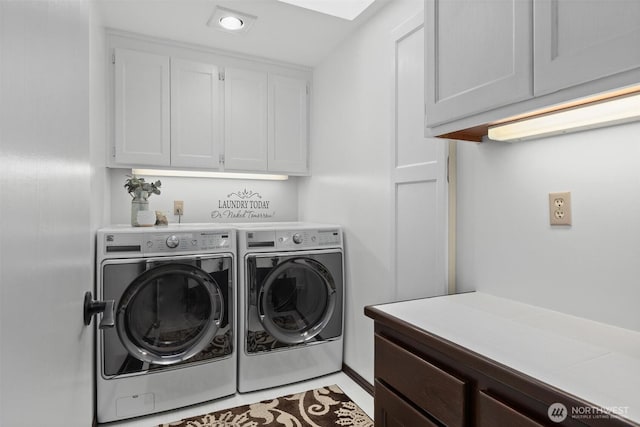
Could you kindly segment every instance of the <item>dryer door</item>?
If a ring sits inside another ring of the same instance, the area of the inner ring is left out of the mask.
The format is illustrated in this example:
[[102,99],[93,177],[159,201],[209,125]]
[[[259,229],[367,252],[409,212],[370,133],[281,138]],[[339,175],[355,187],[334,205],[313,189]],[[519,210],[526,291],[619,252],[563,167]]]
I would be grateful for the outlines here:
[[131,355],[145,362],[160,365],[169,365],[184,361],[197,354],[209,344],[219,328],[224,315],[224,299],[220,288],[210,275],[195,265],[180,263],[167,263],[150,268],[135,279],[127,288],[120,299],[116,312],[117,333],[123,345]]
[[321,263],[310,257],[300,256],[296,257],[280,257],[275,265],[264,279],[260,288],[257,301],[258,314],[264,329],[280,342],[288,344],[299,344],[307,341],[319,334],[331,319],[336,306],[337,295],[336,282],[327,268]]

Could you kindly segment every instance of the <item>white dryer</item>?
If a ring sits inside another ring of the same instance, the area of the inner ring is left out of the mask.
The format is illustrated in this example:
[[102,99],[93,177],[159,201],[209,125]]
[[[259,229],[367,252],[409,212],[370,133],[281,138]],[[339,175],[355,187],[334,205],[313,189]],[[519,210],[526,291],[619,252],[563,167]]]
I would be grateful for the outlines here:
[[239,273],[239,300],[238,391],[245,392],[301,381],[341,370],[343,357],[343,322],[344,276],[342,234],[340,226],[298,223],[238,225]]
[[235,311],[236,292],[235,281],[236,232],[233,228],[205,225],[184,225],[167,227],[137,228],[127,227],[100,229],[97,234],[97,296],[103,301],[93,302],[107,310],[102,314],[96,342],[97,421],[101,423],[169,410],[234,394],[236,390]]

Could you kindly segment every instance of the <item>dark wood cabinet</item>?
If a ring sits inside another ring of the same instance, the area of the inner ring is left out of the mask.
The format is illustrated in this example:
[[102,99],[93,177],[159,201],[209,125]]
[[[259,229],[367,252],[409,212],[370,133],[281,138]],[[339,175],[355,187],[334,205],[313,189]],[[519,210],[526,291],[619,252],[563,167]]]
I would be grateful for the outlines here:
[[387,427],[439,427],[440,425],[430,419],[400,396],[392,391],[379,381],[375,380],[375,425]]
[[[636,426],[640,425],[612,414],[602,417],[581,417],[577,409],[595,406],[590,403],[499,363],[426,331],[371,306],[365,308],[365,314],[375,320],[375,427],[418,427],[422,426],[481,427],[597,426],[603,427]],[[549,409],[552,405],[559,406],[566,416],[565,420],[550,420]]]
[[542,427],[542,424],[532,419],[506,404],[492,397],[484,391],[480,391],[477,396],[476,415],[476,426],[481,427],[507,426],[514,427]]
[[428,408],[429,414],[446,425],[453,427],[463,427],[465,423],[465,382],[459,379],[400,346],[376,334],[375,341],[375,374],[377,379],[392,388],[420,408]]

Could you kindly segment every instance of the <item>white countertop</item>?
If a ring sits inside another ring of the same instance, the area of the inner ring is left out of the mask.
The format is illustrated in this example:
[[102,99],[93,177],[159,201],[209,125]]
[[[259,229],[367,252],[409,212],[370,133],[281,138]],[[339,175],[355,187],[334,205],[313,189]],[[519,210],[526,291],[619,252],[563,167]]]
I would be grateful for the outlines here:
[[472,351],[576,396],[602,408],[627,407],[620,415],[635,422],[640,422],[640,332],[625,329],[478,292],[393,303],[375,306],[379,310]]

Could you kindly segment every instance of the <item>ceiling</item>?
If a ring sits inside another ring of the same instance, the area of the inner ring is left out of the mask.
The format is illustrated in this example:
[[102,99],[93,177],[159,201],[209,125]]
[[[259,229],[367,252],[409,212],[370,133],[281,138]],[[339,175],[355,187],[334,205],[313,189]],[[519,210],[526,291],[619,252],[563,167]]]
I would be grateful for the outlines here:
[[[93,0],[105,27],[241,53],[311,67],[317,65],[358,27],[391,0],[377,0],[357,18],[350,21],[294,6],[274,0]],[[206,26],[216,5],[258,17],[247,34],[232,34]],[[331,1],[349,1],[345,0],[326,0]]]

